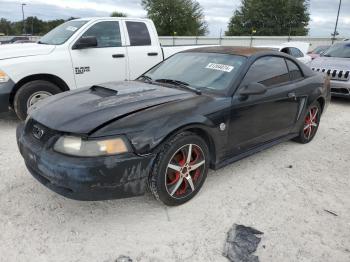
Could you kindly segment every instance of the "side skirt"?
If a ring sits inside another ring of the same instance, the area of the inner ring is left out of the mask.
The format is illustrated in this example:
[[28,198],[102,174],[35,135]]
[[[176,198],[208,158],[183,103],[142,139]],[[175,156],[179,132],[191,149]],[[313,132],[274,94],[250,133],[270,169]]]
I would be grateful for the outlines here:
[[251,149],[238,155],[234,155],[233,157],[227,159],[213,165],[212,169],[216,170],[233,163],[247,157],[259,152],[260,152],[273,146],[290,140],[298,136],[298,134],[297,133],[293,133],[279,138],[263,144],[260,146]]

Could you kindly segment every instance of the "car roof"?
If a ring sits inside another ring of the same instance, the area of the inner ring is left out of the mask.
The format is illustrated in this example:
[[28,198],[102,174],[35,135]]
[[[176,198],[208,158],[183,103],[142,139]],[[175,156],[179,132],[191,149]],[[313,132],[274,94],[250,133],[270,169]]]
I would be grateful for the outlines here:
[[257,46],[254,47],[258,48],[262,48],[275,49],[281,49],[286,47],[290,47],[289,46],[279,45],[261,45]]
[[128,20],[145,21],[151,21],[150,19],[146,18],[128,17],[86,17],[82,18],[79,18],[71,20],[74,21],[90,21],[107,20]]
[[261,52],[267,52],[276,53],[270,48],[263,48],[249,47],[245,47],[235,46],[237,47],[229,46],[213,46],[211,47],[203,47],[191,49],[183,51],[183,53],[189,52],[210,53],[217,53],[224,54],[237,55],[249,57]]

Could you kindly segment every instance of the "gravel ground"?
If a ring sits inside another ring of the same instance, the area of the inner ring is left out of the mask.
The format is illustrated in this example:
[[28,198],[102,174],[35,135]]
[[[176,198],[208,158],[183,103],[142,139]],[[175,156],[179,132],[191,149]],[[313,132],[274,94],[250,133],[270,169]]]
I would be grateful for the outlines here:
[[[228,166],[218,171],[211,171],[206,182],[197,197],[185,205],[174,208],[167,208],[157,202],[149,195],[129,199],[99,202],[80,202],[66,199],[46,189],[30,176],[17,150],[15,139],[15,127],[18,122],[10,114],[0,117],[0,261],[66,261],[114,261],[120,255],[128,255],[135,261],[228,261],[222,255],[226,234],[234,223],[250,226],[264,232],[257,254],[261,261],[336,262],[350,262],[350,101],[342,100],[333,100],[322,120],[318,135],[313,142],[307,145],[302,145],[292,142],[287,142]],[[336,216],[324,210],[335,212]]]

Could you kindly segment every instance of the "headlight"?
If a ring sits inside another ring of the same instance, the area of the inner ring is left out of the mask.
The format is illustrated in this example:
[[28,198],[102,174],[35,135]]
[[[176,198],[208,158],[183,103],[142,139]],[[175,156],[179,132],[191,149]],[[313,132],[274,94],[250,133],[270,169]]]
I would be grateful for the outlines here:
[[0,83],[4,83],[9,81],[9,79],[10,79],[6,73],[1,70],[0,71]]
[[129,152],[128,146],[127,145],[123,138],[119,137],[119,138],[108,139],[104,140],[84,140],[78,137],[68,136],[62,136],[57,141],[54,146],[54,150],[61,153],[74,156],[87,157],[104,156],[120,154],[124,153]]

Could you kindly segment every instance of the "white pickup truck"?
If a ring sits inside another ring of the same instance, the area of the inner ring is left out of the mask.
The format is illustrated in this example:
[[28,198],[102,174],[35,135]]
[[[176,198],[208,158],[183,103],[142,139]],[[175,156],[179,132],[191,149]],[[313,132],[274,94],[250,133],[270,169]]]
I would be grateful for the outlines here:
[[146,19],[114,18],[83,18],[69,21],[59,26],[41,38],[37,43],[5,45],[0,46],[0,113],[13,108],[20,119],[26,119],[27,109],[32,105],[48,96],[73,89],[111,81],[132,80],[168,57],[178,52],[196,47],[194,46],[161,47],[153,21]]

